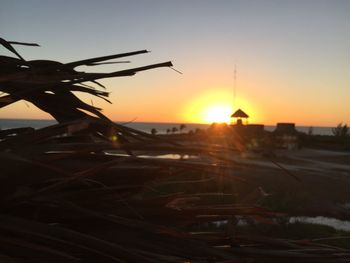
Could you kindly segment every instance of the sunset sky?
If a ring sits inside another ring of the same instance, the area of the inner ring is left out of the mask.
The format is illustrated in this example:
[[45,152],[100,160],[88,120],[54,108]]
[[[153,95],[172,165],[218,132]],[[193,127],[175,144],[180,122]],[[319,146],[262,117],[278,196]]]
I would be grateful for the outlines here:
[[[132,63],[111,65],[87,69],[107,72],[171,60],[174,64],[174,68],[181,71],[181,75],[170,69],[164,68],[143,72],[131,77],[117,78],[101,81],[107,86],[112,104],[93,98],[93,104],[102,107],[109,118],[118,121],[135,121],[203,123],[212,120],[210,116],[214,111],[219,115],[226,111],[230,114],[237,108],[242,108],[251,116],[250,123],[274,124],[278,122],[294,122],[298,125],[333,126],[341,122],[350,123],[350,1],[294,0],[268,0],[216,1],[194,0],[86,1],[42,1],[30,0],[26,1],[0,0],[0,37],[8,40],[39,43],[42,47],[17,47],[18,51],[27,59],[50,59],[66,62],[93,57],[146,49],[153,52],[129,58]],[[0,110],[0,118],[50,118],[50,116],[21,101],[14,105]],[[237,90],[236,102],[233,106],[233,89],[235,64],[237,68],[236,86]],[[4,48],[0,48],[0,55],[9,55]],[[91,97],[82,97],[90,103]]]

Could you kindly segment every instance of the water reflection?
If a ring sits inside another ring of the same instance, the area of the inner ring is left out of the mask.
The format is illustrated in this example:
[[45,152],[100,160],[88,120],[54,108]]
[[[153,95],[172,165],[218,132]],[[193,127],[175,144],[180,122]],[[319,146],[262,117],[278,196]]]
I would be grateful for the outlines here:
[[289,223],[298,223],[296,222],[315,224],[324,225],[332,227],[337,230],[350,231],[350,221],[345,221],[334,218],[325,217],[321,216],[316,216],[318,217],[292,217],[289,219]]
[[[327,226],[331,227],[337,230],[348,231],[350,231],[350,221],[345,221],[334,218],[331,218],[322,216],[310,217],[302,216],[298,216],[296,217],[290,217],[288,221],[288,223],[292,224],[299,223],[315,224]],[[227,225],[229,221],[225,220],[220,220],[222,221],[217,221],[213,222],[214,226],[219,228]],[[245,226],[249,224],[244,219],[240,219],[237,224],[237,226]],[[260,223],[258,222],[254,222],[258,224]]]
[[195,159],[199,157],[197,156],[185,154],[181,155],[182,154],[163,154],[161,155],[140,155],[137,157],[144,158],[152,158],[169,159]]
[[[179,160],[198,159],[198,156],[194,155],[182,154],[171,154],[167,153],[169,154],[149,155],[151,154],[145,155],[147,154],[137,155],[138,158],[155,159],[168,159]],[[105,152],[105,154],[110,155],[124,157],[130,156],[127,154],[123,153],[109,152]]]

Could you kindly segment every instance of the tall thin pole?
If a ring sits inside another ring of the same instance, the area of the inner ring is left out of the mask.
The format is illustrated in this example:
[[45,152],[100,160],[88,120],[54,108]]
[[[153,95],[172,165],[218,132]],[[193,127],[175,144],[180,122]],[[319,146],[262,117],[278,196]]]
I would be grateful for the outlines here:
[[236,98],[237,92],[236,88],[237,89],[236,85],[237,79],[236,81],[237,77],[237,73],[236,64],[234,67],[234,75],[233,90],[233,109],[237,108],[236,107]]

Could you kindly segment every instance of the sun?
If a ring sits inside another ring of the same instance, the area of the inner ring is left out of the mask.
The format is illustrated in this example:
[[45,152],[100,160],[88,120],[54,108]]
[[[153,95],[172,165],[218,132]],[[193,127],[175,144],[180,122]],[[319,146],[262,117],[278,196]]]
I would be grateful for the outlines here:
[[207,107],[204,111],[203,118],[205,122],[210,123],[215,123],[213,122],[220,123],[230,123],[230,117],[232,113],[232,110],[230,106],[229,105],[221,104],[223,105],[218,104],[220,105],[212,105]]
[[188,101],[188,104],[183,107],[182,115],[184,120],[189,123],[203,123],[210,124],[215,122],[218,123],[225,123],[230,124],[232,120],[231,121],[231,116],[236,110],[240,108],[250,116],[250,121],[255,121],[260,118],[259,111],[255,108],[250,101],[247,101],[242,95],[234,104],[232,100],[232,95],[228,89],[222,89],[216,88],[208,91],[191,100]]
[[188,122],[195,123],[203,123],[210,124],[214,122],[219,123],[230,123],[230,117],[233,112],[232,97],[230,93],[224,89],[215,88],[207,91],[201,94],[197,97],[189,102],[184,108],[183,116]]

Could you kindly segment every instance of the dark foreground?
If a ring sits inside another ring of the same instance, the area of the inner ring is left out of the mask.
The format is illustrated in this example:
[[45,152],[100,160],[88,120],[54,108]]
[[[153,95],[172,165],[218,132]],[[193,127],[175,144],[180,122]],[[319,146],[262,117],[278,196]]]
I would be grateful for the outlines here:
[[[113,141],[102,140],[93,136],[79,135],[83,130],[90,130],[101,124],[89,119],[81,121],[61,124],[12,137],[7,137],[0,144],[8,150],[1,152],[2,176],[1,190],[2,210],[0,221],[2,262],[235,262],[287,262],[304,261],[317,262],[350,261],[349,245],[345,232],[304,224],[289,224],[286,219],[292,215],[323,215],[347,219],[347,211],[335,205],[348,203],[349,172],[347,162],[340,161],[340,167],[323,161],[329,170],[313,164],[314,159],[307,150],[293,153],[279,151],[272,161],[261,155],[249,152],[239,152],[233,148],[201,144],[182,145],[178,142],[148,135],[120,126],[113,127],[129,135],[129,143],[121,143],[116,131]],[[194,158],[172,159],[155,158],[168,152],[186,154]],[[214,228],[216,221],[224,221],[223,225]],[[67,135],[72,129],[80,132]]]

